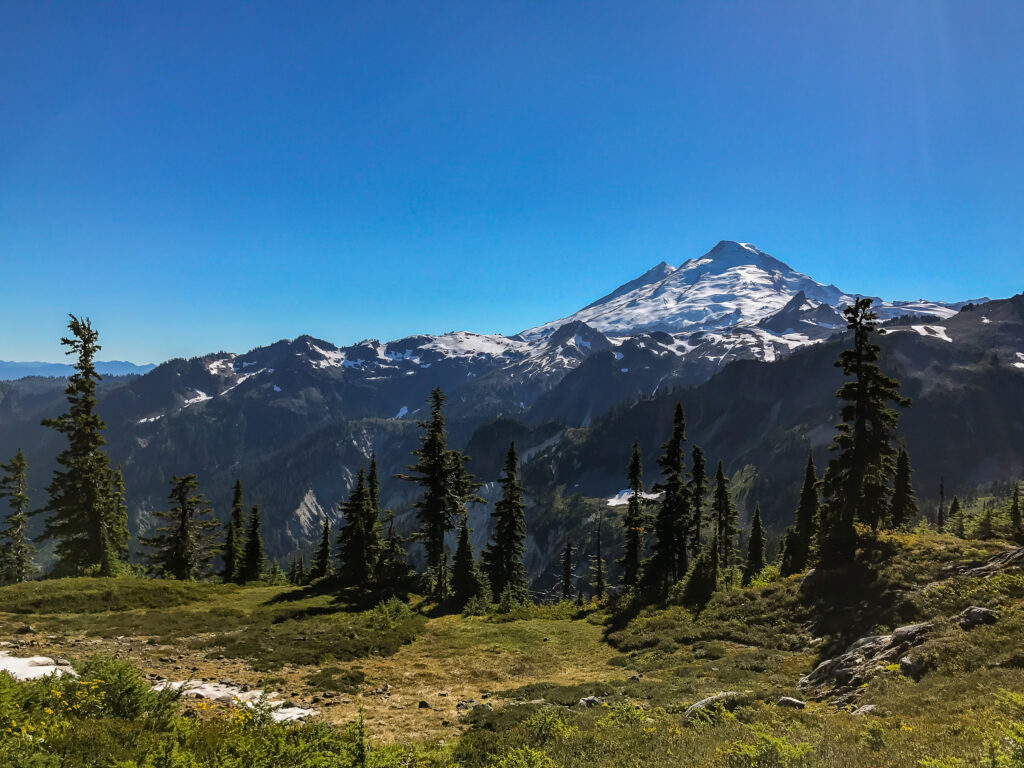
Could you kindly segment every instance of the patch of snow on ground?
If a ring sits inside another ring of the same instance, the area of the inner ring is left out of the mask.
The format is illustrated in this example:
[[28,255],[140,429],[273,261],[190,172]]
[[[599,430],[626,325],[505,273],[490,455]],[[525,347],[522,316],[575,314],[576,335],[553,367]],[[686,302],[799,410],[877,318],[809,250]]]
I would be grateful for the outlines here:
[[989,324],[992,322],[988,317],[983,315],[981,318],[981,322],[984,324]]
[[213,398],[200,390],[194,389],[196,393],[195,397],[186,399],[184,402],[184,408],[194,404],[204,402]]
[[953,340],[949,337],[944,326],[928,325],[915,325],[911,326],[914,331],[923,336],[931,338],[935,338],[952,343]]
[[0,652],[0,670],[9,673],[14,680],[21,681],[32,680],[55,674],[76,676],[70,665],[66,663],[60,663],[53,658],[40,656],[22,657],[14,657],[5,652]]
[[1012,364],[1017,368],[1024,369],[1024,353],[1017,352],[1016,355],[1019,361]]
[[159,414],[154,416],[139,419],[137,423],[141,424],[154,422],[162,418],[164,414]]
[[[608,499],[606,503],[611,507],[627,505],[633,493],[628,489],[619,491],[615,496]],[[655,500],[660,498],[662,494],[655,494],[641,493],[641,498],[648,500]]]
[[409,411],[408,412],[408,407],[403,405],[398,412],[394,418],[395,420],[401,419],[407,415]]
[[234,371],[234,366],[233,361],[235,356],[231,355],[229,358],[219,359],[208,364],[207,369],[212,375],[231,375]]
[[240,687],[221,683],[185,681],[168,681],[154,686],[154,690],[162,690],[168,688],[175,690],[182,690],[184,696],[214,701],[225,704],[231,704],[252,707],[256,706],[261,700],[272,709],[272,718],[278,722],[301,720],[316,714],[316,710],[297,707],[284,707],[285,701],[273,700],[278,694],[274,692],[266,694],[261,690],[242,691]]
[[476,355],[501,356],[511,351],[525,351],[529,345],[524,342],[517,341],[498,335],[485,335],[462,331],[458,331],[434,337],[427,343],[423,345],[423,349],[431,349],[450,357],[471,357]]
[[314,360],[313,365],[319,368],[339,367],[346,364],[345,353],[337,350],[327,350],[319,347],[313,344],[309,344],[311,349],[322,356],[323,360]]

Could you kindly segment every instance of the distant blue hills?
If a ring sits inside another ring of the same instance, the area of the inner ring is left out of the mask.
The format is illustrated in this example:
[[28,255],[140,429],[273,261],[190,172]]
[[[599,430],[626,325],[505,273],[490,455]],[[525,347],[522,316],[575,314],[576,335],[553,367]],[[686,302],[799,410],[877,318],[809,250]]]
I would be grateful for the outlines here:
[[[36,362],[24,362],[4,361],[0,360],[0,380],[12,380],[30,377],[66,377],[72,374],[74,369],[71,365],[62,363]],[[102,375],[118,376],[125,375],[139,375],[147,373],[156,366],[152,364],[145,364],[141,365],[126,361],[97,361],[95,365],[98,372]]]

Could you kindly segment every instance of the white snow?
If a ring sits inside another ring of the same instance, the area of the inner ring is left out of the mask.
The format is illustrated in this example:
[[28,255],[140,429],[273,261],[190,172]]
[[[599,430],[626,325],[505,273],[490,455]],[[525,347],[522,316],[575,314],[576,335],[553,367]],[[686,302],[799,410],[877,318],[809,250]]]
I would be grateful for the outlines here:
[[984,324],[989,324],[992,322],[988,317],[983,315],[981,318],[981,322]]
[[[702,257],[686,261],[677,269],[653,269],[572,315],[522,332],[521,337],[530,340],[547,337],[565,323],[577,320],[608,334],[629,335],[644,331],[690,332],[723,329],[735,326],[753,326],[785,307],[802,290],[810,304],[826,304],[839,310],[856,299],[835,286],[821,284],[747,243],[723,241]],[[906,315],[927,315],[942,320],[957,314],[954,306],[928,301],[875,301],[876,310],[883,319]]]
[[493,335],[477,334],[465,331],[457,331],[434,337],[428,342],[424,344],[422,348],[439,352],[448,357],[473,357],[478,355],[500,357],[510,352],[527,350],[529,346],[526,342],[517,341],[500,335]]
[[[627,505],[633,493],[628,489],[620,491],[612,497],[607,500],[607,506],[613,507]],[[642,498],[648,500],[655,500],[661,497],[661,494],[650,494],[645,492],[640,494]]]
[[396,420],[401,419],[407,415],[409,411],[407,406],[403,405],[397,413],[394,419]]
[[952,343],[953,340],[948,336],[946,327],[933,325],[915,325],[911,328],[922,336],[933,338]]
[[141,424],[154,422],[162,418],[163,418],[163,414],[159,414],[154,416],[149,417],[145,417],[141,419],[139,419],[137,423]]
[[1018,352],[1016,355],[1018,359],[1018,362],[1014,362],[1012,365],[1017,368],[1024,369],[1024,353]]
[[162,690],[166,688],[183,691],[183,696],[214,701],[221,703],[252,707],[256,706],[261,700],[272,709],[271,717],[278,722],[301,720],[316,714],[316,710],[298,707],[285,707],[285,702],[274,699],[279,695],[275,692],[265,693],[261,690],[242,691],[241,687],[212,682],[178,681],[168,681],[154,686],[154,690]]
[[313,361],[313,365],[318,368],[340,367],[346,364],[345,353],[338,350],[326,350],[313,344],[309,344],[311,350],[321,355],[323,359]]
[[59,663],[53,658],[41,656],[21,657],[14,657],[5,652],[0,652],[0,672],[6,671],[17,681],[33,680],[55,674],[76,676],[70,665]]
[[196,396],[191,398],[187,398],[184,402],[184,408],[194,404],[204,402],[213,398],[200,390],[194,388]]
[[232,355],[228,358],[222,358],[214,361],[208,364],[207,369],[212,375],[231,375],[234,371],[234,367],[233,360],[236,355]]

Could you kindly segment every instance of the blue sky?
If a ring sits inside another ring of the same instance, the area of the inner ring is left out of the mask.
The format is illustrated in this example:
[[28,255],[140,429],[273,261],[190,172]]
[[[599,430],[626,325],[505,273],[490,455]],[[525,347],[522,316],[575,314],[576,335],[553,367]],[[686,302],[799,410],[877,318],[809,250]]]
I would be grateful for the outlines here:
[[104,357],[151,361],[224,349],[238,351],[305,332],[339,343],[457,329],[510,333],[569,313],[664,259],[676,265],[725,239],[749,241],[823,282],[889,298],[1003,296],[1024,290],[1024,2],[822,2],[540,3],[90,3],[0,2],[0,359],[61,359],[58,343],[67,311],[89,315],[100,330]]

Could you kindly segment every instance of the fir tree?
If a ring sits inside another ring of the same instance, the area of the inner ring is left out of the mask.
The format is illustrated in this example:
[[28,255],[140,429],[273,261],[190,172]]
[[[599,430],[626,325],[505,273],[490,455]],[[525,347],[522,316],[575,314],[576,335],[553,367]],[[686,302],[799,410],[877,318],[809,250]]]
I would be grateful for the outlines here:
[[751,531],[746,562],[743,574],[743,584],[748,585],[763,569],[765,565],[765,553],[766,533],[762,521],[760,507],[757,503],[751,525]]
[[683,603],[688,606],[699,610],[703,608],[711,598],[718,587],[719,566],[718,537],[711,535],[707,544],[703,546],[687,576],[683,588]]
[[241,567],[241,579],[243,583],[260,580],[263,576],[266,566],[266,557],[264,545],[261,534],[261,517],[259,505],[254,505],[251,509],[246,534]]
[[460,522],[455,555],[452,566],[451,585],[453,599],[459,608],[464,607],[472,599],[480,597],[490,600],[490,590],[485,577],[474,558],[467,519],[464,514]]
[[899,383],[881,372],[879,365],[880,349],[872,337],[886,332],[877,325],[878,316],[871,309],[872,299],[858,299],[844,311],[848,329],[853,332],[853,346],[841,352],[836,364],[852,380],[842,384],[836,395],[843,402],[832,448],[837,454],[829,463],[822,484],[823,495],[828,506],[828,522],[820,555],[826,561],[852,561],[856,547],[855,521],[863,522],[876,529],[888,510],[888,484],[894,472],[892,438],[899,416],[889,405],[909,406],[910,401],[899,394]]
[[388,529],[378,566],[378,581],[395,593],[405,593],[409,582],[411,572],[403,540],[395,530],[394,515],[390,510],[387,514]]
[[908,452],[901,446],[898,451],[890,515],[892,527],[897,528],[909,523],[918,515],[918,506],[912,483],[912,472]]
[[372,453],[367,478],[367,489],[370,506],[376,519],[379,521],[381,513],[380,490],[376,457],[375,453]]
[[954,495],[949,509],[948,518],[948,522],[953,525],[953,531],[956,536],[960,538],[966,538],[964,512],[958,496]]
[[344,522],[338,536],[339,575],[344,585],[350,587],[367,586],[374,580],[381,549],[379,518],[374,508],[370,491],[367,487],[365,471],[360,469],[353,489],[347,502],[338,506]]
[[692,552],[698,552],[702,545],[702,526],[704,522],[704,503],[707,492],[706,461],[702,449],[694,444],[691,451],[691,471],[688,486],[691,502],[691,536],[690,547]]
[[584,607],[586,601],[585,594],[585,583],[583,579],[580,579],[577,584],[576,599],[576,605],[578,609]]
[[606,577],[605,564],[602,553],[602,536],[603,514],[599,514],[596,532],[595,552],[590,558],[590,564],[589,568],[591,579],[591,584],[595,600],[599,602],[603,601],[606,593]]
[[28,493],[27,461],[20,448],[8,463],[0,465],[0,499],[7,499],[10,511],[4,518],[5,529],[0,532],[0,584],[12,584],[27,581],[35,571],[33,560],[34,548],[27,538],[27,529],[30,501]]
[[974,537],[981,540],[989,540],[995,537],[996,533],[993,518],[993,506],[986,502],[984,506],[982,514],[975,529]]
[[712,533],[717,543],[716,547],[719,557],[720,568],[724,571],[730,568],[733,563],[734,549],[733,539],[739,531],[738,522],[738,512],[732,500],[728,485],[728,480],[724,474],[723,463],[719,461],[716,472],[715,485],[711,510],[712,518]]
[[1010,537],[1018,544],[1024,544],[1024,526],[1022,526],[1022,517],[1020,497],[1020,488],[1019,483],[1015,483],[1009,512],[1010,530]]
[[819,518],[819,506],[816,470],[811,453],[809,451],[805,473],[793,526],[787,529],[784,541],[781,571],[782,575],[790,575],[802,572],[806,569],[810,560],[811,548],[816,535]]
[[526,532],[523,488],[518,479],[518,459],[514,442],[509,447],[504,469],[504,474],[500,482],[503,497],[495,503],[493,516],[494,530],[491,542],[485,550],[483,557],[484,569],[489,579],[495,600],[499,599],[506,589],[511,589],[520,601],[528,597],[527,573],[524,562]]
[[566,539],[562,557],[562,573],[560,581],[561,593],[561,599],[564,601],[572,598],[573,590],[573,584],[575,580],[575,549],[573,545],[571,537],[567,536]]
[[433,598],[439,599],[447,581],[447,568],[442,566],[442,559],[446,559],[444,541],[446,533],[453,529],[459,519],[466,513],[465,506],[469,503],[483,501],[474,493],[481,486],[466,469],[467,457],[458,451],[448,449],[443,408],[446,398],[440,388],[435,388],[430,395],[431,416],[429,421],[418,423],[424,432],[420,448],[412,453],[418,461],[408,467],[410,474],[396,475],[397,478],[416,483],[422,487],[423,495],[414,505],[420,528],[418,536],[425,546],[427,563],[427,580],[432,584]]
[[940,478],[939,503],[936,518],[936,530],[943,531],[945,527],[945,501],[944,478]]
[[214,538],[218,522],[214,519],[207,519],[212,514],[206,498],[197,492],[198,481],[194,473],[183,476],[174,476],[171,482],[172,488],[167,500],[173,505],[170,510],[157,512],[156,516],[166,521],[166,525],[157,527],[156,535],[141,539],[142,543],[154,550],[149,556],[149,561],[159,572],[168,577],[181,580],[195,580],[202,576],[211,563],[216,552]]
[[243,492],[240,479],[236,479],[233,489],[232,505],[227,529],[223,554],[223,570],[221,575],[224,583],[239,583],[241,579],[241,566],[243,561],[244,541],[244,511]]
[[289,568],[287,575],[288,580],[292,585],[299,586],[304,586],[307,582],[307,577],[304,557],[299,553],[295,553],[290,561]]
[[662,453],[658,460],[662,475],[662,482],[654,486],[653,490],[663,494],[654,523],[655,539],[652,556],[645,566],[645,577],[648,583],[655,585],[661,595],[667,594],[668,588],[688,570],[688,551],[690,537],[691,515],[690,493],[683,476],[685,460],[685,417],[681,404],[676,403],[671,436],[662,446]]
[[325,513],[321,539],[311,564],[309,575],[310,580],[323,578],[332,573],[331,558],[332,547],[331,538],[331,525],[329,516]]
[[123,570],[123,563],[127,559],[129,534],[125,483],[122,469],[120,465],[110,475],[110,483],[106,521],[104,533],[103,561],[100,566],[100,576],[116,576]]
[[95,368],[94,359],[99,348],[98,335],[87,318],[83,320],[71,315],[68,326],[72,336],[60,339],[70,355],[76,355],[75,373],[70,376],[65,391],[69,406],[68,413],[42,421],[43,426],[51,427],[68,438],[68,447],[57,456],[58,466],[47,489],[48,501],[42,512],[49,513],[41,538],[56,541],[54,553],[57,561],[54,572],[63,575],[81,574],[91,569],[106,570],[110,564],[121,559],[127,542],[122,540],[121,508],[112,491],[114,484],[109,460],[103,450],[105,424],[96,412],[96,385],[101,378]]
[[624,543],[623,556],[617,561],[623,568],[621,582],[625,588],[634,588],[638,586],[644,541],[645,516],[643,510],[644,503],[642,477],[642,463],[638,442],[634,441],[628,473],[628,480],[630,493],[625,517],[623,522],[624,530]]

